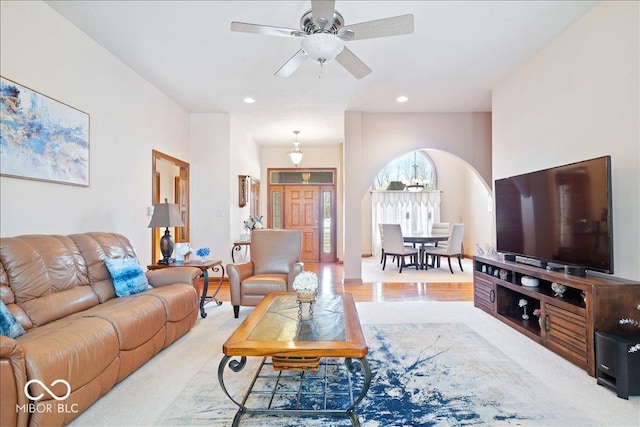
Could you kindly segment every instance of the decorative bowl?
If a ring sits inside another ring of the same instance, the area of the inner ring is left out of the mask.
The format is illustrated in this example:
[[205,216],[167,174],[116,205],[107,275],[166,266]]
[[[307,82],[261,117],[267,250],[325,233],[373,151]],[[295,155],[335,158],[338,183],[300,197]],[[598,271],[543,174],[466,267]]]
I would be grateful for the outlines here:
[[523,286],[530,287],[537,287],[539,284],[539,280],[536,278],[528,276],[523,276],[521,279],[521,283]]

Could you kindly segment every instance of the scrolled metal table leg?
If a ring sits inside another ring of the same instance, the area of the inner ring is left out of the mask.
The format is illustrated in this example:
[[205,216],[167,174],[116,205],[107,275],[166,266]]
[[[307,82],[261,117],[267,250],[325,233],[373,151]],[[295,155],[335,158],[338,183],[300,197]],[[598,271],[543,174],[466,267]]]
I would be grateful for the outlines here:
[[241,245],[235,245],[232,247],[231,254],[232,263],[235,263],[235,252],[237,252],[241,250]]
[[207,314],[204,308],[206,297],[208,290],[208,284],[209,280],[208,273],[206,269],[204,269],[203,271],[202,269],[201,277],[203,277],[203,290],[202,295],[200,301],[200,310],[201,318],[206,318]]
[[346,358],[345,363],[346,367],[350,373],[354,374],[361,370],[364,376],[362,389],[358,397],[354,399],[351,406],[346,410],[346,414],[354,427],[360,427],[360,423],[357,415],[355,411],[355,406],[361,402],[361,401],[367,393],[371,382],[371,371],[367,359],[363,357],[364,358]]
[[208,297],[209,299],[215,301],[216,305],[218,306],[222,305],[222,301],[218,301],[216,297],[222,285],[225,273],[224,266],[220,265],[218,266],[213,266],[212,271],[216,272],[221,271],[220,280],[217,287],[215,291],[211,297]]
[[238,406],[238,410],[233,421],[233,426],[238,426],[242,417],[246,412],[246,408],[243,403],[236,401],[229,393],[224,383],[224,372],[227,365],[233,372],[239,372],[243,370],[246,365],[247,358],[243,356],[238,360],[231,359],[231,356],[224,356],[220,362],[218,370],[218,379],[223,391],[232,402]]
[[351,408],[347,410],[347,415],[351,422],[353,427],[360,427],[360,423],[358,417],[353,408]]

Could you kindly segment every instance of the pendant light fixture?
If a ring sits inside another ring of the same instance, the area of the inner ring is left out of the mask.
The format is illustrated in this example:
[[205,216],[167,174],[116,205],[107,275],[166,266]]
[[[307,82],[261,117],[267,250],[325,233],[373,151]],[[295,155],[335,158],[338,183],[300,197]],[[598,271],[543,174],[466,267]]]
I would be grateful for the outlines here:
[[301,161],[303,157],[303,152],[301,151],[299,146],[300,144],[297,139],[300,132],[299,130],[294,130],[293,133],[295,134],[295,138],[294,147],[288,154],[293,164],[297,167],[298,165]]
[[423,191],[425,188],[424,184],[418,179],[417,175],[417,171],[419,167],[417,163],[417,150],[413,152],[414,156],[414,163],[412,166],[414,170],[414,175],[413,179],[410,183],[406,188],[409,191],[415,192],[419,191]]

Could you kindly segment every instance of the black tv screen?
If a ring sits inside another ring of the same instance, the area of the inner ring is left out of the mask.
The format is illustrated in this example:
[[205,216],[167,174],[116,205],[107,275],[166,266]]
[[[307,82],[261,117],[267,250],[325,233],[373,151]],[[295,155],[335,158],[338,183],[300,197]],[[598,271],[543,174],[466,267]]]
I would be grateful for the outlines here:
[[496,225],[497,247],[498,252],[513,254],[561,265],[577,266],[600,272],[613,273],[613,254],[611,178],[611,164],[610,155],[589,160],[501,179],[495,180]]

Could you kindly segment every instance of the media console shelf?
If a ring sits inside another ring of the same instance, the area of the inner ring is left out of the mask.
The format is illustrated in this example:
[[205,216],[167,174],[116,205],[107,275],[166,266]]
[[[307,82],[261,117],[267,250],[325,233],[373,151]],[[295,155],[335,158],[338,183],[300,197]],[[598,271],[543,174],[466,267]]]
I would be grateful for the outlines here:
[[[585,277],[568,275],[513,261],[505,261],[503,255],[489,256],[474,256],[474,305],[587,371],[591,376],[595,376],[595,331],[613,332],[630,330],[628,325],[619,325],[619,318],[638,318],[637,306],[640,302],[640,283],[618,278],[586,273]],[[551,287],[553,282],[567,287],[562,297],[557,297]],[[522,286],[523,276],[538,279],[538,287]],[[522,318],[524,310],[519,304],[521,299],[527,300],[528,321]],[[534,309],[539,309],[540,317],[533,315]]]

